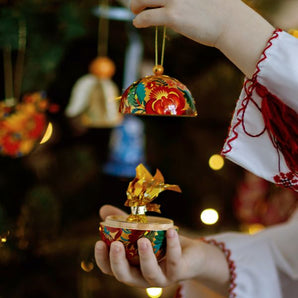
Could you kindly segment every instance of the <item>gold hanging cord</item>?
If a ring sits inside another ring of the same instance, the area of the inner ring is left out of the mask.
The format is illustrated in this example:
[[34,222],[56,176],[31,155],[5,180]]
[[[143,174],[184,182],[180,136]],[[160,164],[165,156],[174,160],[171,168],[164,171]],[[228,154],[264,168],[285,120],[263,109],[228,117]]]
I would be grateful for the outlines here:
[[159,29],[158,26],[156,26],[155,31],[155,66],[159,65],[163,66],[164,60],[165,43],[166,35],[166,28],[164,25],[163,30],[162,44],[161,55],[161,60],[159,64],[158,59],[158,33]]
[[15,72],[13,75],[12,54],[12,50],[10,45],[6,45],[3,50],[3,64],[4,70],[5,100],[6,105],[11,106],[15,105],[19,98],[21,93],[23,74],[25,54],[26,44],[26,26],[24,21],[20,21],[19,23],[18,42],[17,57],[16,59]]

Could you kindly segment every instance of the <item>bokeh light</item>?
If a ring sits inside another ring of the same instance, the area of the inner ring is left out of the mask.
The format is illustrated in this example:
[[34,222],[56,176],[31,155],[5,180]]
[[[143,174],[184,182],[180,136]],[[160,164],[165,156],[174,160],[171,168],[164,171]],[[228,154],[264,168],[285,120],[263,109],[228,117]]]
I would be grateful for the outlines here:
[[218,220],[219,219],[219,215],[217,211],[215,209],[209,208],[202,211],[200,217],[202,222],[207,225],[211,225],[215,224]]
[[265,228],[262,224],[250,224],[249,226],[248,224],[247,232],[251,235],[255,234],[261,231]]
[[148,297],[155,298],[159,298],[162,294],[163,290],[162,292],[162,288],[152,287],[151,288],[147,288],[146,291],[146,292],[148,296]]
[[91,272],[94,268],[94,264],[91,262],[89,262],[81,261],[81,268],[86,272]]
[[41,141],[40,140],[40,144],[46,143],[50,138],[52,135],[53,130],[53,126],[51,122],[50,121],[47,127],[46,131]]
[[211,156],[209,160],[209,167],[213,170],[217,170],[215,171],[222,169],[224,165],[224,159],[221,155],[217,154],[215,154]]

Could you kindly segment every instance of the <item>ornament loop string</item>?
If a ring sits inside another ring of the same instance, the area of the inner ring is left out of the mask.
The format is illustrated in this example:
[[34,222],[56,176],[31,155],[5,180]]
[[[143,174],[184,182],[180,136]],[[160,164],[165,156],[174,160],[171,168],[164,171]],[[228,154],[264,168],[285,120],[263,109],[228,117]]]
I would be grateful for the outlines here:
[[155,66],[159,65],[163,66],[164,60],[165,43],[166,35],[166,28],[164,25],[163,30],[162,44],[161,55],[161,60],[159,64],[158,59],[158,28],[159,30],[158,26],[156,26],[155,31]]
[[6,105],[11,106],[15,105],[19,97],[20,97],[22,84],[24,64],[25,57],[26,41],[26,26],[24,21],[20,21],[19,25],[18,40],[18,45],[16,62],[14,75],[13,76],[12,54],[12,50],[10,45],[6,45],[3,50],[3,59],[4,73],[5,97],[5,101]]
[[12,101],[14,101],[13,97],[13,82],[12,65],[11,50],[11,46],[7,45],[6,45],[3,50],[3,59],[4,75],[5,95],[4,93],[5,99],[5,103],[10,106],[11,104],[12,106]]
[[108,18],[104,16],[107,12],[109,6],[108,4],[108,0],[100,0],[99,3],[100,10],[102,10],[100,14],[98,25],[98,37],[97,54],[102,57],[107,55],[108,41],[108,37],[109,29]]
[[24,21],[20,21],[19,30],[18,51],[18,53],[16,63],[15,74],[15,78],[14,83],[15,81],[14,88],[15,96],[16,100],[20,97],[21,93],[23,74],[25,57],[26,47],[27,33],[26,26]]

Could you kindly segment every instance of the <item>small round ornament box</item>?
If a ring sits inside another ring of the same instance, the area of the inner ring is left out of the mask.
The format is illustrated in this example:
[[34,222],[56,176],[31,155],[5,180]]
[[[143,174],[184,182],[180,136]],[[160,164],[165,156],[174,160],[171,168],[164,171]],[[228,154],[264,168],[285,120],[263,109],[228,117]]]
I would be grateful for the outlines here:
[[138,239],[145,237],[150,240],[155,255],[158,261],[161,261],[166,252],[166,231],[171,228],[179,229],[174,224],[173,220],[166,218],[154,216],[146,216],[146,211],[154,211],[160,213],[160,205],[154,204],[150,204],[152,200],[157,197],[159,193],[166,189],[181,192],[179,186],[175,185],[165,184],[162,174],[157,170],[154,178],[141,163],[136,169],[136,177],[129,185],[127,191],[127,199],[124,206],[131,207],[131,215],[111,215],[106,217],[105,221],[100,223],[100,234],[102,239],[109,248],[113,241],[120,241],[124,244],[127,259],[131,265],[139,266],[138,248],[137,243]]

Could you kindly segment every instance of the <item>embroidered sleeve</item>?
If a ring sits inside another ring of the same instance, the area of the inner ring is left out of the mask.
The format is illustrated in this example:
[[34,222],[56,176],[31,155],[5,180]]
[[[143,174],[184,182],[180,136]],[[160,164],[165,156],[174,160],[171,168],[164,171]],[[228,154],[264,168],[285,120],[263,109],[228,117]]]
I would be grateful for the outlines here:
[[281,287],[279,279],[278,272],[273,255],[270,243],[264,239],[239,233],[225,233],[211,238],[208,242],[221,248],[226,255],[230,270],[231,278],[229,298],[237,297],[238,298],[282,298]]
[[257,65],[257,70],[251,79],[246,79],[232,119],[228,137],[223,147],[222,154],[234,162],[261,177],[284,187],[288,187],[298,191],[298,119],[297,115],[298,107],[298,54],[298,39],[278,29],[274,33],[268,43]]
[[201,240],[207,243],[218,247],[224,254],[226,258],[228,264],[230,275],[229,294],[229,298],[235,298],[236,296],[234,290],[236,287],[235,278],[236,280],[235,265],[235,264],[231,256],[231,250],[227,248],[226,247],[224,242],[220,242],[214,239],[208,239],[202,238]]

